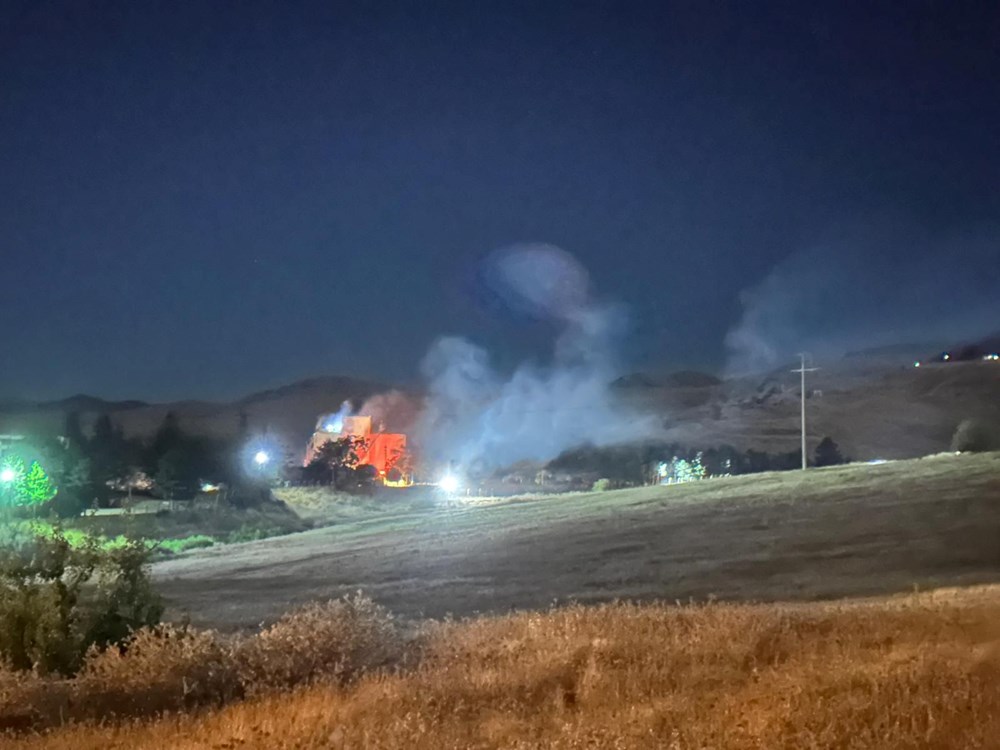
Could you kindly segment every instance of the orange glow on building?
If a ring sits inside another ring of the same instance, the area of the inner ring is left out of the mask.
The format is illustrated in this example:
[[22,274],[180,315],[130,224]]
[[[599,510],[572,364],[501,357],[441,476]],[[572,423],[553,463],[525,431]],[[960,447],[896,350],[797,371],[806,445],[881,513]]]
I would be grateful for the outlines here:
[[359,466],[371,465],[375,470],[377,477],[381,482],[390,486],[406,486],[412,483],[411,470],[407,448],[407,435],[400,433],[372,432],[372,419],[368,416],[344,417],[340,432],[327,431],[322,424],[318,424],[307,447],[303,465],[308,466],[327,442],[349,437],[357,438],[356,451]]

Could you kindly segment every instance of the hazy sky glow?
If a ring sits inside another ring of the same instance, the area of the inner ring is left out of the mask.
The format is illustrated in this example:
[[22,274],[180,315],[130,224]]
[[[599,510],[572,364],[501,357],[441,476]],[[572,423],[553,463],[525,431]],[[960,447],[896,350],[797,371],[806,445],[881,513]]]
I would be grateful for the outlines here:
[[[310,375],[342,373],[405,381],[416,377],[422,356],[440,335],[455,334],[487,346],[501,368],[552,351],[552,326],[499,304],[484,275],[484,261],[501,246],[544,241],[569,250],[589,272],[596,293],[627,303],[630,322],[620,349],[633,367],[723,367],[727,332],[741,327],[742,300],[772,288],[825,246],[837,289],[834,305],[869,316],[829,335],[839,341],[889,321],[919,332],[943,313],[917,295],[900,294],[892,274],[903,267],[912,289],[921,291],[940,265],[970,270],[950,273],[955,322],[988,330],[999,312],[986,287],[997,281],[1000,208],[1000,11],[994,3],[389,3],[301,3],[45,2],[8,2],[0,24],[0,320],[0,396],[55,397],[83,391],[111,397],[221,398]],[[968,279],[975,280],[975,309],[961,307]]]

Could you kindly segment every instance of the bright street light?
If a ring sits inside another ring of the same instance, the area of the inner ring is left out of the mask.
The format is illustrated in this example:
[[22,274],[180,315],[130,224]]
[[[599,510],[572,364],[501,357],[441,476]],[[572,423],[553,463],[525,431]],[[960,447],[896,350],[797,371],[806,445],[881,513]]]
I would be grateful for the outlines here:
[[269,462],[270,458],[267,452],[262,450],[257,452],[254,456],[254,461],[258,466],[262,466]]
[[459,480],[455,475],[447,474],[439,482],[439,487],[446,492],[450,494],[457,492],[460,486]]
[[4,467],[0,472],[0,481],[7,483],[13,482],[17,478],[17,474],[14,469],[9,467]]

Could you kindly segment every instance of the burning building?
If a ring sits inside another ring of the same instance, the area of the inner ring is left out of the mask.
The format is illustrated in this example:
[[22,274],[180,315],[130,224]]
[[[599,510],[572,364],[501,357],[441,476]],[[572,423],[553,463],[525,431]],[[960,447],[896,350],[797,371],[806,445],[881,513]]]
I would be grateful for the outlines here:
[[308,467],[326,443],[346,438],[354,438],[358,466],[372,466],[378,480],[385,485],[399,487],[412,485],[412,473],[410,457],[407,448],[407,435],[400,433],[389,433],[382,430],[372,431],[372,416],[349,416],[339,413],[334,415],[321,417],[308,444],[303,465]]

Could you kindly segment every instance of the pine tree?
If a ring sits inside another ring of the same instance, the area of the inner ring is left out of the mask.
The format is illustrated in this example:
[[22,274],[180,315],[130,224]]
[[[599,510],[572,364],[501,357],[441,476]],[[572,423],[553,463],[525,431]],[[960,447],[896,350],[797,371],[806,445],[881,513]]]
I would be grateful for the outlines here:
[[836,442],[828,436],[823,438],[816,448],[815,453],[815,465],[819,467],[837,465],[845,463],[845,459],[842,455]]
[[48,476],[37,460],[33,461],[22,482],[21,493],[21,503],[29,505],[37,505],[46,502],[54,497],[56,493],[56,489]]

